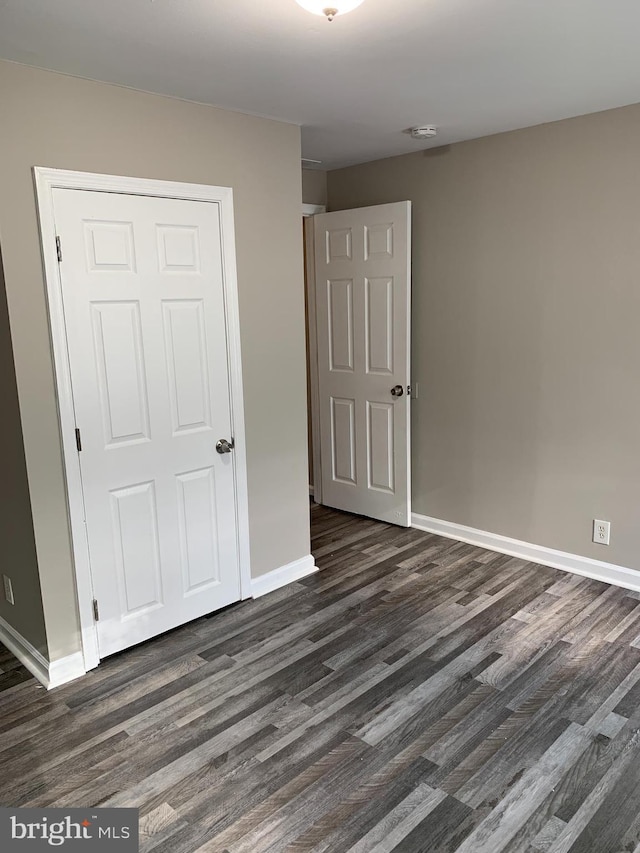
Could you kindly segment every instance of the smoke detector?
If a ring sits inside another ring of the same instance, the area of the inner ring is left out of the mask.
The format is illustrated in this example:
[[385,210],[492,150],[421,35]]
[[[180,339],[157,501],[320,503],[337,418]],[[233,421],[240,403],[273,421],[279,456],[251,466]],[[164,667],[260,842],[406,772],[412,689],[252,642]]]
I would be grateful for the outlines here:
[[432,125],[428,125],[424,126],[413,127],[411,130],[411,134],[412,138],[421,140],[433,138],[437,136],[437,127]]

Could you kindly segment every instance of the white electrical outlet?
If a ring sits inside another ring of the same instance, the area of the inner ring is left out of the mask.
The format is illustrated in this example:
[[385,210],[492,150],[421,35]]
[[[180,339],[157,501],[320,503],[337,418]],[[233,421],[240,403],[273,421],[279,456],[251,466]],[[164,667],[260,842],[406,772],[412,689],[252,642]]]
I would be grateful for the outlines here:
[[5,600],[14,606],[15,602],[11,579],[7,576],[3,574],[2,576],[3,580]]
[[593,520],[593,542],[597,544],[610,545],[610,522],[596,519]]

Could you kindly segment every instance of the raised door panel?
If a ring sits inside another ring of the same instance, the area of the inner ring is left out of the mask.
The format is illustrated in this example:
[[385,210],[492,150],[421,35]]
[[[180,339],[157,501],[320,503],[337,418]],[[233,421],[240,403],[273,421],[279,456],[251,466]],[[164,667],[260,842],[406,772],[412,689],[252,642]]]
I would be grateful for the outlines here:
[[139,303],[135,301],[113,302],[93,302],[91,306],[96,373],[102,416],[105,447],[112,448],[122,445],[148,441],[150,437],[149,411]]
[[160,548],[155,483],[147,482],[111,491],[111,500],[114,538],[114,550],[121,609],[120,618],[139,617],[144,610],[154,609],[163,605],[163,596],[160,559]]
[[354,368],[354,326],[353,303],[353,280],[332,280],[327,282],[328,306],[329,346],[329,362],[331,371],[347,371],[352,372]]
[[364,254],[365,260],[386,260],[394,258],[394,228],[393,223],[381,223],[383,224],[365,225],[364,230]]
[[355,418],[355,399],[341,399],[331,397],[331,437],[332,459],[332,472],[333,480],[338,482],[356,485],[356,441]]
[[375,374],[392,375],[394,371],[393,356],[394,349],[393,308],[393,278],[389,277],[365,278],[365,330],[366,352],[366,373]]
[[133,222],[127,221],[112,221],[84,220],[84,237],[87,266],[88,272],[136,272],[136,263]]
[[164,300],[163,305],[163,323],[172,423],[174,434],[211,429],[211,403],[203,300]]
[[201,272],[200,257],[200,238],[198,226],[174,225],[157,224],[156,228],[158,249],[159,267],[161,273],[197,273]]
[[367,417],[366,421],[367,437],[367,458],[368,488],[394,494],[394,404],[367,401]]
[[219,540],[217,525],[218,512],[216,494],[215,471],[211,466],[197,471],[189,472],[177,476],[179,527],[181,557],[184,595],[192,595],[200,591],[204,587],[220,581]]
[[326,263],[330,263],[334,261],[350,261],[353,257],[353,236],[351,227],[326,230],[325,235]]

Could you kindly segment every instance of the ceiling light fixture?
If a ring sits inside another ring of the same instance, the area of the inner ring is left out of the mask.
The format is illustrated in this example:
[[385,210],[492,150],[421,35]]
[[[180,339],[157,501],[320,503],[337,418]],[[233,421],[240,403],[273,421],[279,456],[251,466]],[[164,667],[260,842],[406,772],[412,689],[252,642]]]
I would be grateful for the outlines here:
[[311,13],[318,15],[323,15],[331,22],[338,14],[342,15],[358,7],[365,0],[295,0],[299,5]]

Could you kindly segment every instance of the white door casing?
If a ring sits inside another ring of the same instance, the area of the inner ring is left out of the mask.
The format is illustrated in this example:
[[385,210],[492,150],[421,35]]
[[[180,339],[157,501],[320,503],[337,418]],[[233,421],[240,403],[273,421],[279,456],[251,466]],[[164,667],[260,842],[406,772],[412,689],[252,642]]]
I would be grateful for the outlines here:
[[314,215],[326,212],[326,205],[302,204],[307,318],[307,350],[309,362],[309,410],[312,466],[313,472],[313,482],[310,482],[310,493],[316,503],[322,504],[322,488],[320,444],[319,437],[320,433],[317,352],[316,294],[315,279]]
[[316,304],[322,483],[322,502],[330,506],[404,526],[410,526],[410,201],[315,215]]
[[[69,418],[69,402],[82,439],[82,451],[75,454],[80,476],[74,483],[68,436],[64,433],[72,527],[86,669],[100,658],[249,595],[246,487],[239,356],[233,239],[229,233],[230,191],[202,187],[38,170],[41,227],[47,268],[46,238],[53,218],[62,249],[57,294],[47,273],[61,420]],[[96,642],[92,649],[86,611],[89,590],[100,606]],[[122,193],[67,188],[82,183],[124,183]],[[81,485],[87,537],[78,527],[76,486]],[[219,455],[214,448],[218,438],[236,439],[234,452]],[[77,556],[90,562],[90,584],[81,579]],[[66,354],[59,353],[62,308]]]

